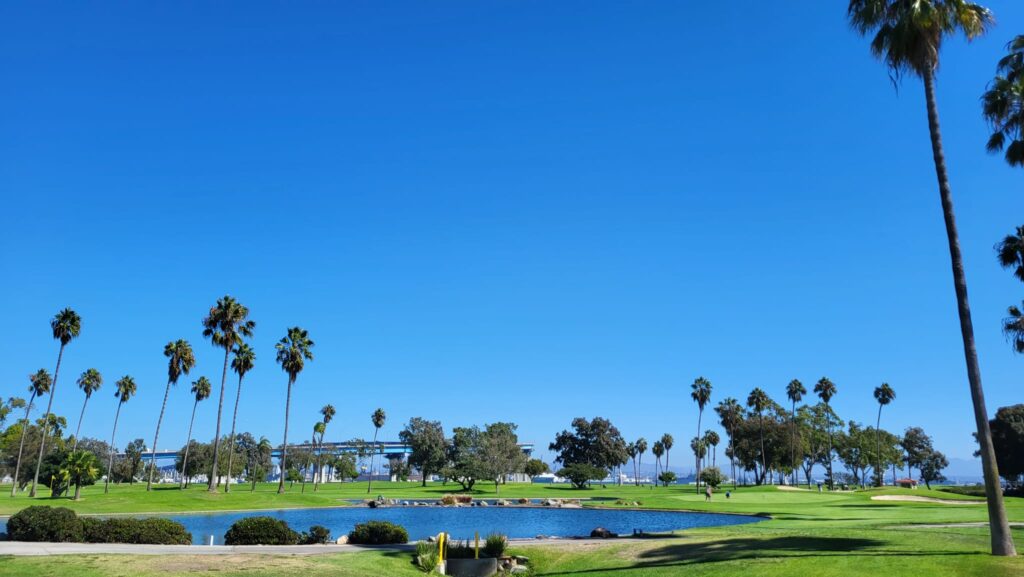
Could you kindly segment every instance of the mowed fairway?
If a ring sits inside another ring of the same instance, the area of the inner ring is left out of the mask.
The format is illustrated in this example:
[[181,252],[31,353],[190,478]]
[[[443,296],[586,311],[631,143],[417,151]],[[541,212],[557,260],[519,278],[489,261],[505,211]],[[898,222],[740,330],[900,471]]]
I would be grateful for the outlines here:
[[[516,484],[501,487],[501,497],[590,498],[592,506],[616,507],[615,500],[641,501],[643,508],[682,509],[771,515],[772,520],[757,524],[685,531],[676,535],[638,541],[517,544],[516,550],[531,557],[538,575],[580,576],[749,575],[958,575],[1011,576],[1024,575],[1024,559],[999,559],[987,555],[988,539],[985,527],[930,527],[926,525],[983,522],[986,518],[985,506],[871,500],[877,495],[911,495],[969,502],[973,499],[940,491],[888,489],[849,492],[785,491],[772,487],[738,489],[727,501],[722,490],[710,504],[691,487],[649,488],[607,486],[579,492],[564,486]],[[302,557],[257,555],[222,557],[138,557],[99,555],[47,557],[7,557],[0,559],[0,575],[118,575],[183,574],[194,572],[222,575],[422,575],[411,565],[409,553],[374,551],[349,554]],[[310,484],[303,495],[298,485],[282,496],[275,495],[276,485],[259,485],[254,493],[237,486],[230,494],[207,495],[203,486],[184,491],[168,488],[146,493],[144,486],[114,488],[105,496],[101,486],[87,488],[81,501],[17,498],[0,501],[0,509],[5,515],[33,503],[68,506],[82,513],[122,513],[347,506],[347,500],[367,497],[365,484],[331,484],[314,493]],[[458,487],[432,484],[424,489],[413,483],[382,483],[374,485],[373,496],[415,499],[436,498]],[[1007,505],[1011,521],[1024,523],[1024,499],[1009,498]],[[494,485],[484,485],[474,496],[493,499]],[[1019,546],[1024,548],[1024,529],[1013,530]]]

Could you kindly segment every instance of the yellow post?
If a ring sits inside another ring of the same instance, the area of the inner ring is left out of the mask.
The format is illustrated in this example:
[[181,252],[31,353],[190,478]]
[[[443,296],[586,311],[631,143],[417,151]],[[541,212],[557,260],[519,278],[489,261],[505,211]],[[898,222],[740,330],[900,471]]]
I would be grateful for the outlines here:
[[439,561],[442,562],[444,561],[444,557],[445,549],[444,544],[445,538],[445,534],[446,533],[442,532],[438,534],[438,547]]
[[477,532],[479,531],[475,532],[475,559],[479,559],[479,532]]

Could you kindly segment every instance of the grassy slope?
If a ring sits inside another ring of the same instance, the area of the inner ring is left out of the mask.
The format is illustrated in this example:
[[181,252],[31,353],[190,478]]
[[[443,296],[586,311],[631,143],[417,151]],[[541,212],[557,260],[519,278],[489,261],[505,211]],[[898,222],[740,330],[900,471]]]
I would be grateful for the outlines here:
[[[719,493],[710,504],[691,487],[658,488],[610,487],[583,491],[548,485],[512,485],[501,488],[501,497],[590,497],[594,504],[612,507],[615,499],[638,500],[646,507],[772,514],[772,521],[751,525],[686,531],[680,537],[609,545],[521,547],[535,562],[541,575],[615,575],[627,577],[674,575],[734,575],[740,572],[761,575],[879,575],[1024,575],[1024,559],[997,559],[987,556],[987,532],[982,528],[912,528],[913,524],[985,521],[984,505],[951,505],[871,501],[872,494],[900,494],[971,500],[939,491],[888,489],[832,494],[813,491],[781,491],[772,487],[739,489],[728,501]],[[192,558],[136,558],[92,556],[49,558],[9,558],[0,560],[0,575],[134,575],[149,575],[158,567],[168,575],[216,571],[222,575],[305,575],[320,573],[336,575],[423,575],[410,566],[407,554],[372,552],[310,558],[278,557]],[[365,485],[333,484],[314,494],[310,487],[301,495],[297,486],[284,496],[275,496],[273,485],[261,485],[253,495],[245,491],[210,496],[200,487],[186,491],[166,489],[147,494],[143,487],[118,487],[105,497],[101,487],[88,488],[82,501],[35,499],[38,503],[67,505],[83,513],[201,510],[343,505],[345,499],[366,497]],[[376,485],[372,495],[413,499],[436,498],[455,487],[382,484]],[[1010,519],[1024,523],[1024,499],[1007,499]],[[26,497],[0,501],[0,512],[13,512],[31,503]],[[492,485],[477,493],[478,497],[494,497]],[[1019,548],[1024,549],[1024,532],[1015,529]]]

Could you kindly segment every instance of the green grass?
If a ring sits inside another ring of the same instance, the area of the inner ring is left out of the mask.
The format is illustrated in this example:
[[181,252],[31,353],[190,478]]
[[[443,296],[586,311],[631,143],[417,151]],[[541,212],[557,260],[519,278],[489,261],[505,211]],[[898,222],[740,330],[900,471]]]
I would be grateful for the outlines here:
[[[540,546],[518,545],[516,549],[532,558],[540,576],[608,576],[727,575],[895,575],[1024,575],[1024,559],[998,559],[987,555],[988,539],[985,527],[935,528],[915,525],[986,521],[985,505],[952,505],[871,500],[876,495],[915,495],[951,500],[977,501],[972,497],[933,490],[879,489],[851,492],[783,491],[773,487],[741,488],[727,500],[721,491],[707,504],[693,487],[649,488],[611,486],[580,491],[563,486],[518,484],[501,487],[501,498],[590,498],[588,505],[615,507],[615,500],[640,501],[644,508],[678,509],[771,515],[772,520],[757,524],[685,531],[674,537],[594,545],[574,543]],[[0,559],[0,575],[134,576],[161,572],[169,576],[213,572],[227,576],[306,576],[319,573],[346,576],[423,575],[411,566],[409,554],[378,551],[317,557],[262,556],[214,557],[149,557],[85,556]],[[237,486],[230,494],[207,494],[202,486],[183,491],[166,487],[147,493],[144,486],[116,487],[104,496],[101,486],[86,489],[81,500],[17,497],[0,500],[0,514],[10,513],[32,504],[64,505],[83,513],[126,513],[343,506],[347,500],[367,497],[365,484],[330,484],[313,494],[311,484],[300,494],[298,485],[279,497],[273,484],[260,485],[254,493]],[[400,499],[433,499],[458,488],[433,484],[423,488],[414,483],[378,483],[371,494]],[[1011,521],[1024,522],[1024,499],[1009,498],[1006,503]],[[495,497],[492,483],[474,493],[480,498]],[[1024,550],[1024,531],[1014,530],[1019,549]]]

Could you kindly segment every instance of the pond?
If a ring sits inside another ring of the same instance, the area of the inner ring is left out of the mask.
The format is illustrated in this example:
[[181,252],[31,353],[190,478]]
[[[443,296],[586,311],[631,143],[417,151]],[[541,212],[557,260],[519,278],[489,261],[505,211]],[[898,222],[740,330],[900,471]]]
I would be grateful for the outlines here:
[[692,528],[753,523],[764,519],[758,517],[707,513],[613,509],[530,507],[513,506],[505,507],[389,507],[373,509],[366,507],[355,506],[329,509],[300,509],[202,514],[170,515],[166,517],[180,522],[192,533],[195,544],[208,544],[211,534],[217,544],[222,543],[224,534],[235,521],[248,516],[269,516],[285,520],[295,531],[307,531],[312,524],[328,527],[335,538],[348,533],[357,523],[373,520],[389,521],[405,526],[412,540],[420,540],[443,531],[458,539],[470,539],[478,531],[482,538],[490,533],[500,533],[512,538],[533,538],[539,535],[560,537],[589,536],[591,530],[599,526],[623,535],[633,534],[634,529],[650,533]]

